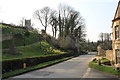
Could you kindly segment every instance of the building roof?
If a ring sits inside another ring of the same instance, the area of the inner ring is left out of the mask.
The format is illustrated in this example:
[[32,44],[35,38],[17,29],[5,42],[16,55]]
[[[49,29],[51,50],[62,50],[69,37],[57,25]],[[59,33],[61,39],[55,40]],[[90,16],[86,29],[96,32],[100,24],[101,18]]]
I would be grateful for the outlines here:
[[114,21],[115,21],[119,19],[120,19],[120,0],[119,0],[117,8],[115,14],[113,22]]
[[[113,21],[112,19],[113,22],[119,20],[120,20],[120,0],[119,0],[117,8],[115,14]],[[112,22],[112,26],[113,28],[113,24]]]

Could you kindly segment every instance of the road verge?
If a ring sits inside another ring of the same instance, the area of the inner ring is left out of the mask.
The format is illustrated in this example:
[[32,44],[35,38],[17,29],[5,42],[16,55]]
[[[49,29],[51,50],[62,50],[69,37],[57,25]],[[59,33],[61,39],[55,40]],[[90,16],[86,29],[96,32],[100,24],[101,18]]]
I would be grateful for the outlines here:
[[114,67],[110,66],[99,65],[93,61],[92,61],[90,62],[89,63],[89,67],[92,68],[96,69],[100,71],[112,74],[117,76],[120,77],[120,71],[116,71]]

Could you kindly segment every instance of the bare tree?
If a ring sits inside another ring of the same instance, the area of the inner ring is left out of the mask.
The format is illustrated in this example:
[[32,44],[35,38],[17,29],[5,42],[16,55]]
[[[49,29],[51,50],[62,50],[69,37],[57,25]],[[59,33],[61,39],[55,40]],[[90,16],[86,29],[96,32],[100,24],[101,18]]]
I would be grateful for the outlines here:
[[51,12],[50,18],[50,22],[49,22],[52,27],[53,35],[56,39],[57,29],[58,24],[57,15],[57,10],[56,12],[55,10]]
[[98,40],[97,44],[100,45],[102,45],[104,50],[112,49],[112,44],[111,37],[110,33],[100,33],[100,40]]
[[111,40],[110,35],[110,33],[100,33],[100,37],[99,35],[101,41],[103,42],[106,41],[110,41]]
[[104,41],[110,41],[110,33],[104,33]]
[[59,31],[59,36],[62,37],[63,36],[62,33],[62,23],[60,10],[59,11],[59,15],[58,19]]
[[24,26],[25,18],[23,16],[22,19],[20,21],[19,25],[23,27]]
[[83,18],[82,17],[81,15],[80,17],[80,13],[72,8],[72,7],[64,5],[60,5],[59,14],[58,20],[59,24],[59,33],[61,33],[65,36],[70,35],[68,34],[73,34],[78,35],[79,33],[79,39],[81,36],[81,39],[84,35],[85,37],[85,22]]
[[52,28],[53,35],[55,38],[58,30],[59,32],[59,37],[65,37],[70,34],[71,35],[73,35],[74,37],[74,34],[78,36],[75,37],[78,37],[79,39],[84,37],[85,35],[85,24],[84,20],[78,11],[74,10],[72,7],[65,5],[61,5],[59,6],[58,15],[57,12],[58,11],[52,10],[48,7],[45,7],[40,10],[36,10],[34,13],[35,16],[41,23],[45,28],[45,32],[47,27],[49,24],[53,27]]
[[36,10],[34,13],[35,18],[36,18],[41,22],[42,26],[44,26],[46,32],[47,26],[48,28],[49,21],[51,10],[49,7],[45,7],[39,10]]
[[103,42],[104,40],[104,33],[100,33],[100,35],[99,36],[101,41]]

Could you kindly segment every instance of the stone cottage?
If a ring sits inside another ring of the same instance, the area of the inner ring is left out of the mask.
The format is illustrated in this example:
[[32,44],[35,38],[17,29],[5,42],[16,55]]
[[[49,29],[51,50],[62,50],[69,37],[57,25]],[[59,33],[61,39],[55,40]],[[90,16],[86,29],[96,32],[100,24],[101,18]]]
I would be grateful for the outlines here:
[[117,8],[115,14],[114,19],[112,21],[112,43],[113,55],[112,60],[115,65],[116,65],[120,64],[120,0],[119,0]]

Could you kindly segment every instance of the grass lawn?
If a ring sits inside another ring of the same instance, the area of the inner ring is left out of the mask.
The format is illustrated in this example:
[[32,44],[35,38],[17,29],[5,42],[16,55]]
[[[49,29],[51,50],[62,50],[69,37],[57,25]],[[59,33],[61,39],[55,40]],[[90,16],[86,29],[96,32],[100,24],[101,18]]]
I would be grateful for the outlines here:
[[102,61],[111,61],[105,58],[103,58],[99,60]]
[[105,62],[111,61],[105,58],[103,58],[101,59],[93,61],[96,63],[99,61],[102,62],[100,61]]
[[6,78],[10,77],[21,74],[27,72],[34,70],[35,70],[49,66],[59,62],[73,58],[74,56],[70,57],[69,57],[61,59],[56,60],[43,63],[39,64],[35,66],[29,67],[23,69],[12,71],[14,72],[10,72],[3,74],[2,73],[2,78]]
[[98,65],[98,64],[94,62],[90,62],[89,65],[90,67],[101,71],[106,72],[111,74],[116,75],[120,77],[120,72],[119,72],[113,69],[115,68],[111,66],[106,66]]
[[7,54],[9,53],[5,51],[7,50],[3,51],[2,58],[2,60],[9,60],[23,58],[29,58],[36,57],[45,56],[56,55],[66,53],[59,50],[53,48],[52,46],[45,42],[43,42],[39,43],[41,42],[37,43],[25,46],[17,47],[17,50],[21,53],[19,55],[15,55]]

